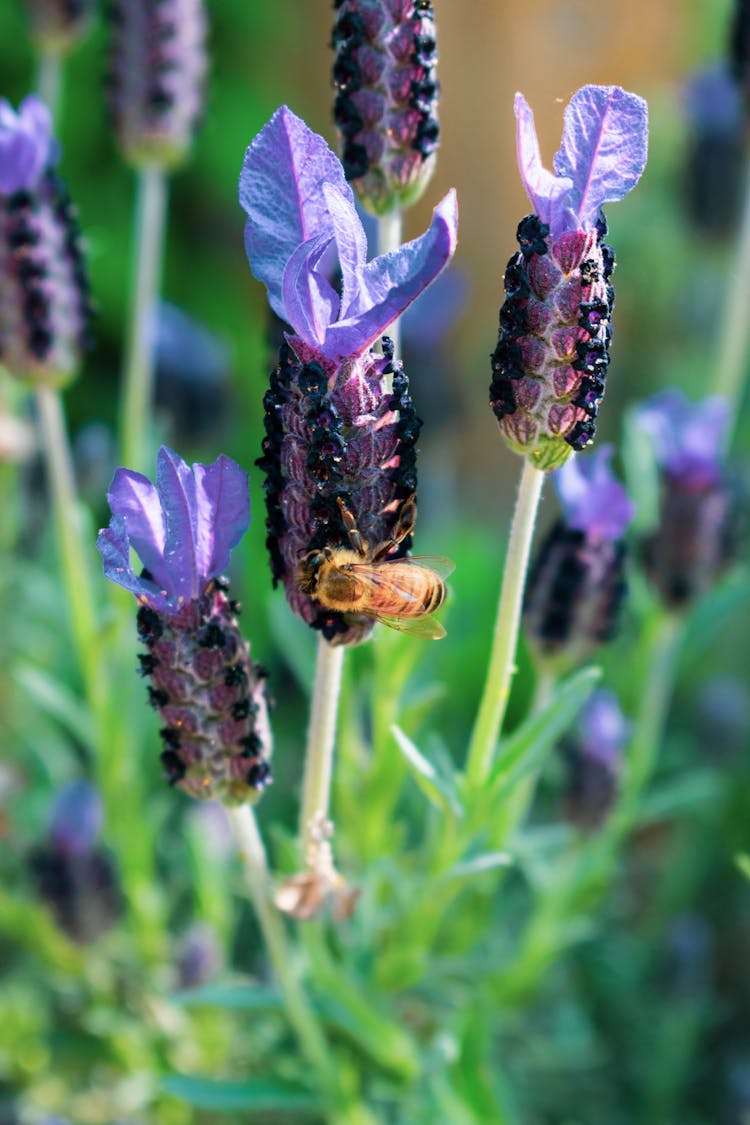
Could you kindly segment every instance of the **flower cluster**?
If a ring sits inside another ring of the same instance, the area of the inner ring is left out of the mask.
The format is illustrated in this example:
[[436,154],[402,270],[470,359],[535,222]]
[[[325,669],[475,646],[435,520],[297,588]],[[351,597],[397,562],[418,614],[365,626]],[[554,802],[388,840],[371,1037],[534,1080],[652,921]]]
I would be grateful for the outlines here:
[[[230,552],[250,524],[247,474],[229,458],[221,456],[211,465],[194,464],[191,470],[174,452],[162,446],[158,456],[156,486],[139,473],[119,468],[107,495],[113,515],[108,529],[101,531],[97,542],[107,577],[134,593],[139,603],[138,632],[148,651],[140,656],[141,672],[151,680],[149,695],[164,724],[160,732],[164,746],[161,758],[168,780],[192,796],[237,804],[256,797],[270,780],[270,736],[264,669],[253,662],[236,620],[238,605],[228,598],[228,581],[220,576],[228,564]],[[145,569],[137,576],[130,565],[130,548],[137,553]]]
[[639,180],[646,162],[647,112],[643,99],[615,87],[586,86],[577,92],[566,109],[562,144],[554,160],[554,174],[543,168],[531,110],[520,93],[516,97],[518,162],[524,186],[535,211],[518,226],[519,253],[510,258],[504,277],[506,299],[500,311],[500,333],[492,359],[490,402],[505,439],[514,451],[531,456],[537,469],[559,468],[574,450],[582,450],[592,439],[608,366],[614,292],[610,281],[615,257],[604,241],[606,228],[601,209],[604,203],[623,198]]
[[[379,352],[371,345],[447,264],[456,241],[456,203],[452,192],[438,206],[426,235],[367,263],[365,235],[339,161],[324,142],[285,106],[278,110],[247,150],[240,183],[240,201],[247,215],[246,246],[253,273],[265,283],[273,310],[291,327],[265,398],[265,437],[260,464],[266,474],[268,544],[274,581],[281,581],[292,609],[333,643],[356,643],[369,634],[373,618],[330,610],[299,588],[298,565],[306,555],[326,547],[350,546],[339,503],[352,514],[363,539],[374,548],[392,538],[404,505],[416,492],[415,446],[420,426],[409,395],[407,380],[385,337]],[[338,268],[342,284],[341,295],[330,282]],[[406,538],[390,555],[402,554],[410,544]]]
[[202,0],[113,0],[108,8],[111,37],[107,83],[110,108],[121,147],[126,159],[137,165],[152,162],[169,166],[179,164],[186,156],[203,107],[203,90],[207,61],[205,48],[206,18]]
[[52,136],[50,112],[37,97],[25,98],[17,114],[6,101],[0,99],[0,361],[14,376],[39,383],[60,385],[76,374],[89,340],[91,303],[77,220],[64,183],[55,170],[58,149]]
[[342,161],[347,179],[351,182],[364,206],[380,215],[414,201],[425,188],[434,168],[438,142],[437,102],[439,87],[436,75],[437,54],[432,0],[336,0],[337,12],[333,35],[336,57],[332,80],[337,91],[333,116],[342,137]]

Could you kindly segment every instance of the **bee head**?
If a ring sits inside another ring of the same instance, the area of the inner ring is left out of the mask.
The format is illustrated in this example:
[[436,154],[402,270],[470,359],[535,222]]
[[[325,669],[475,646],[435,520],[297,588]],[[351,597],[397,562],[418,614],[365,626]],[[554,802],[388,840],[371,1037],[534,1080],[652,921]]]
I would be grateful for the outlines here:
[[328,556],[327,549],[312,551],[303,556],[297,564],[296,573],[296,579],[299,590],[310,597],[315,597],[318,585],[319,569]]

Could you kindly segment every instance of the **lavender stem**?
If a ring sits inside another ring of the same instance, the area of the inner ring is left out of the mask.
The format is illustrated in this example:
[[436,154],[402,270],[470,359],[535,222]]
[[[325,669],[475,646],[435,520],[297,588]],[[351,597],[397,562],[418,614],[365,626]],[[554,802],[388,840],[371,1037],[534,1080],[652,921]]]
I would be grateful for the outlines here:
[[[399,207],[378,218],[378,255],[386,253],[396,251],[401,247],[403,235],[403,212]],[[388,334],[394,345],[394,356],[399,359],[401,350],[400,343],[400,317],[388,327]],[[388,376],[389,382],[393,381],[392,376]]]
[[321,637],[319,644],[308,731],[300,825],[300,838],[303,855],[307,854],[309,845],[314,843],[320,828],[328,819],[338,705],[345,647],[331,645]]
[[267,949],[286,1003],[287,1012],[307,1059],[318,1071],[321,1076],[327,1076],[330,1070],[329,1053],[323,1032],[300,983],[291,949],[288,944],[283,922],[272,900],[268,865],[264,846],[252,808],[246,804],[226,810],[242,857],[248,888]]
[[59,115],[62,86],[62,61],[59,54],[46,51],[39,53],[36,86],[38,94],[49,110],[54,122]]
[[[748,346],[750,342],[750,320],[747,315],[747,310],[750,305],[750,163],[748,165],[742,216],[736,246],[736,255],[729,274],[729,282],[723,305],[723,313],[718,333],[718,358],[714,371],[714,392],[725,397],[730,403],[729,416],[733,423],[741,408],[748,363]],[[731,441],[731,422],[727,428],[726,445]]]
[[534,467],[530,459],[525,458],[513,517],[496,618],[491,654],[484,688],[469,746],[467,761],[467,781],[478,786],[486,779],[491,768],[509,697],[512,679],[515,672],[515,658],[525,584],[533,535],[545,474]]
[[135,470],[143,471],[145,466],[153,396],[154,364],[152,341],[152,324],[161,284],[168,195],[168,182],[163,168],[156,164],[147,164],[138,171],[135,219],[135,265],[131,298],[130,331],[126,352],[121,423],[121,445],[124,463]]

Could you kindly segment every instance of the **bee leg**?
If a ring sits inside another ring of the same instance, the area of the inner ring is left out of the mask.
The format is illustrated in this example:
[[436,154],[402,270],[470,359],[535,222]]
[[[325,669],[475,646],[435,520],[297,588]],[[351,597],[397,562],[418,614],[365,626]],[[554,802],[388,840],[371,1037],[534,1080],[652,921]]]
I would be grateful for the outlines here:
[[354,550],[364,558],[367,558],[369,553],[367,545],[357,527],[354,515],[345,504],[341,497],[337,497],[337,502],[341,515],[344,526]]
[[416,499],[413,493],[402,505],[399,511],[397,520],[391,537],[379,545],[373,556],[373,561],[379,561],[386,557],[389,553],[397,548],[401,543],[413,530],[416,519]]

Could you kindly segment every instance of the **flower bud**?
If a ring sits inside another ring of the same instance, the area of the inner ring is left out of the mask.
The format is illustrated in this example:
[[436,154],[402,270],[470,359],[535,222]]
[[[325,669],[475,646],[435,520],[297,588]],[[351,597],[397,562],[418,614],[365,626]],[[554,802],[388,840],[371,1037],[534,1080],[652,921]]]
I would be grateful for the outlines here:
[[524,622],[530,643],[540,661],[554,659],[572,663],[584,660],[600,645],[612,639],[616,633],[626,589],[624,570],[625,555],[624,532],[634,512],[633,506],[608,467],[612,447],[605,446],[579,466],[579,459],[569,462],[553,476],[563,506],[564,518],[557,521],[545,539],[531,568],[524,605]]
[[434,170],[439,136],[437,105],[439,86],[436,75],[437,54],[432,0],[335,0],[337,13],[332,42],[336,55],[332,81],[337,91],[333,116],[342,138],[342,161],[347,179],[351,182],[364,207],[379,215],[408,205],[420,196]]
[[94,0],[26,0],[26,9],[31,37],[40,53],[65,56],[87,32],[92,21],[94,10]]
[[45,105],[33,96],[26,98],[16,115],[7,102],[0,100],[0,361],[11,373],[26,381],[55,386],[63,385],[76,374],[89,341],[91,303],[76,214],[63,181],[55,171],[56,147],[51,134],[51,119]]
[[111,36],[107,85],[110,109],[120,145],[126,160],[135,165],[154,163],[171,168],[181,163],[187,155],[203,106],[205,72],[207,67],[205,48],[206,22],[203,0],[111,0],[108,12]]

